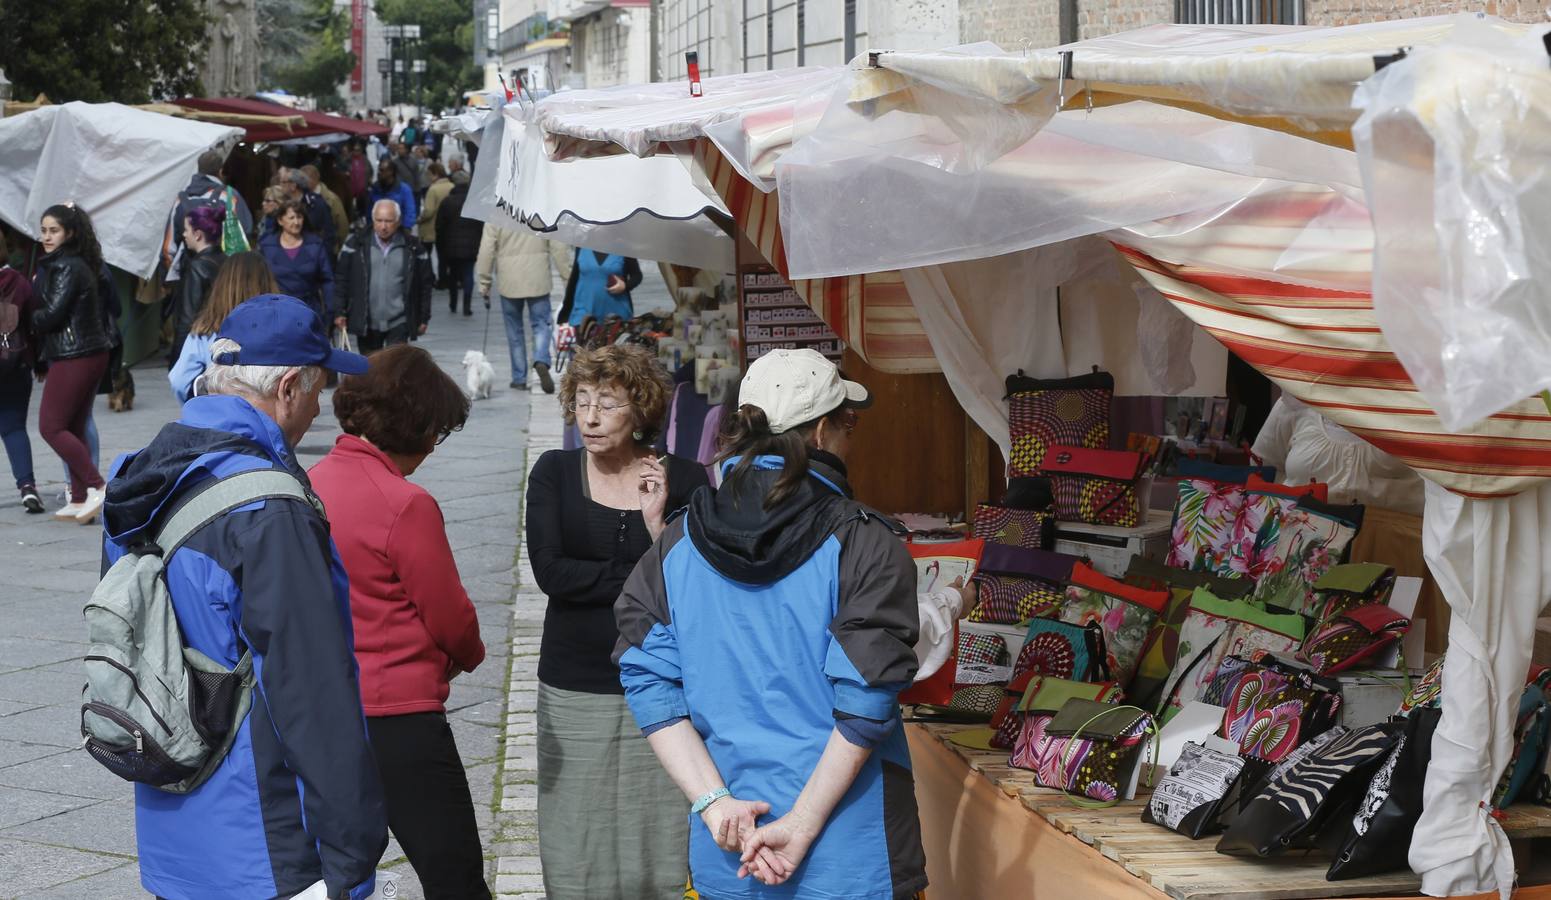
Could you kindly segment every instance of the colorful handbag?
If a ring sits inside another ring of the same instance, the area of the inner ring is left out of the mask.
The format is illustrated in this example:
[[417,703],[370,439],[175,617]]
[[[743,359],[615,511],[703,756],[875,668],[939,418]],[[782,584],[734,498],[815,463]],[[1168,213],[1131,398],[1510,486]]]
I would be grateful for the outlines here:
[[1143,512],[1139,491],[1145,459],[1140,453],[1055,445],[1047,449],[1040,470],[1041,475],[1050,478],[1054,500],[1052,510],[1057,520],[1123,527],[1135,527],[1141,524]]
[[1200,479],[1186,479],[1179,483],[1170,540],[1170,550],[1165,563],[1172,567],[1230,577],[1235,575],[1232,565],[1234,547],[1242,542],[1238,529],[1246,498],[1243,486]]
[[1107,806],[1117,803],[1125,796],[1131,772],[1144,748],[1151,742],[1156,753],[1156,727],[1152,716],[1140,708],[1072,698],[1053,716],[1031,717],[1020,734],[1011,758],[1011,765],[1033,771],[1036,783]]
[[1060,609],[1073,566],[1079,561],[1077,557],[1053,552],[988,543],[974,580],[979,592],[979,605],[967,616],[968,621],[1001,624],[1016,624],[1038,617],[1054,616]]
[[1340,561],[1357,532],[1357,526],[1350,521],[1352,508],[1335,508],[1306,496],[1279,518],[1274,537],[1262,528],[1262,543],[1257,545],[1256,556],[1264,559],[1263,573],[1256,585],[1255,599],[1263,603],[1311,616],[1316,613],[1313,585]]
[[1246,759],[1187,741],[1183,746],[1181,754],[1164,778],[1160,780],[1142,814],[1142,821],[1162,826],[1192,839],[1198,839],[1219,830],[1219,813],[1233,788],[1245,771]]
[[1178,659],[1163,689],[1165,704],[1161,709],[1165,722],[1191,701],[1199,699],[1215,677],[1223,659],[1234,655],[1256,660],[1268,653],[1292,655],[1301,644],[1305,634],[1305,618],[1294,614],[1274,614],[1250,600],[1224,601],[1203,588],[1196,590],[1180,632]]
[[960,665],[1006,666],[1009,662],[1009,652],[1005,637],[1001,636],[967,632],[961,632],[958,637],[957,650],[957,658]]
[[1223,660],[1214,679],[1202,696],[1203,702],[1226,708],[1219,735],[1240,745],[1242,757],[1270,764],[1278,763],[1311,738],[1338,724],[1342,702],[1339,682],[1322,678],[1267,657],[1258,663],[1236,656],[1231,656]]
[[1029,624],[1025,640],[1013,669],[1013,679],[1025,673],[1090,682],[1109,681],[1105,635],[1099,624],[1078,625],[1047,619],[1032,619]]
[[973,538],[984,540],[990,544],[1000,544],[1033,549],[1045,549],[1050,545],[1053,531],[1053,519],[1049,512],[997,506],[990,504],[978,504],[972,521],[971,532]]
[[1492,804],[1495,809],[1502,809],[1518,801],[1526,789],[1544,779],[1548,751],[1551,747],[1551,704],[1547,698],[1546,690],[1551,681],[1551,670],[1542,667],[1532,671],[1530,679],[1521,696],[1515,720],[1513,751],[1507,767],[1494,791]]
[[1025,377],[1021,372],[1006,379],[1012,445],[1007,474],[1011,478],[1037,475],[1049,448],[1058,445],[1103,448],[1109,444],[1110,411],[1114,390],[1113,375],[1095,370],[1092,374],[1066,379],[1042,380]]
[[1442,674],[1445,657],[1440,655],[1402,701],[1396,715],[1409,716],[1413,710],[1421,708],[1437,708],[1441,706]]
[[1110,678],[1125,687],[1130,684],[1150,631],[1169,601],[1169,592],[1143,590],[1106,577],[1081,562],[1073,567],[1070,584],[1060,614],[1061,621],[1076,625],[1099,624],[1105,635],[1106,660]]
[[1268,857],[1291,851],[1314,849],[1323,826],[1351,813],[1364,796],[1374,774],[1397,742],[1398,727],[1387,723],[1357,730],[1340,736],[1298,762],[1258,794],[1239,813],[1216,846],[1218,852],[1230,855]]
[[1321,674],[1327,675],[1346,670],[1373,658],[1389,648],[1410,630],[1411,620],[1383,604],[1372,604],[1346,610],[1323,621],[1306,639],[1298,657],[1312,666]]
[[1163,688],[1178,658],[1181,628],[1185,620],[1195,587],[1204,587],[1217,597],[1230,600],[1240,598],[1254,588],[1247,579],[1229,579],[1209,574],[1168,567],[1157,561],[1138,556],[1132,559],[1124,579],[1125,583],[1149,590],[1169,590],[1170,598],[1148,635],[1128,692],[1131,702],[1144,708],[1156,711],[1162,699]]
[[1395,571],[1391,566],[1375,563],[1354,563],[1333,566],[1314,583],[1315,600],[1315,618],[1324,621],[1351,609],[1372,604],[1387,605],[1395,584]]
[[996,724],[996,732],[990,742],[994,748],[1012,750],[1019,736],[1031,718],[1039,716],[1051,717],[1069,700],[1076,698],[1087,699],[1105,703],[1118,703],[1123,693],[1115,682],[1090,683],[1050,677],[1032,676],[1026,681],[1021,695],[1014,700],[1005,718]]
[[1437,708],[1423,708],[1408,718],[1394,748],[1373,777],[1364,796],[1344,833],[1333,824],[1329,833],[1338,839],[1329,845],[1334,859],[1327,873],[1327,879],[1332,881],[1371,876],[1408,868],[1408,855],[1413,834],[1423,810],[1423,787],[1432,752],[1432,739],[1442,712]]
[[990,725],[994,732],[989,742],[993,748],[1007,750],[1012,749],[1022,725],[1023,718],[1018,714],[1018,707],[1023,701],[1031,686],[1037,684],[1041,677],[1030,670],[1013,676],[1004,689],[997,708],[991,718]]
[[939,708],[959,715],[965,718],[990,719],[996,712],[1003,698],[1005,686],[1001,684],[983,684],[956,687],[949,701]]

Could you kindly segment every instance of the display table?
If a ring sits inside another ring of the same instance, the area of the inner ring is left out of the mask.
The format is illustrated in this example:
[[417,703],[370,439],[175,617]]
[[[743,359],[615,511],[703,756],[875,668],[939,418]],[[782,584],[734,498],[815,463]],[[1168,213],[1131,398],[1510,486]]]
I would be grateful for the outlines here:
[[[949,743],[945,736],[968,726],[914,724],[907,726],[930,883],[928,896],[937,900],[979,898],[1057,900],[1115,900],[1138,898],[1186,900],[1298,900],[1304,898],[1418,896],[1419,878],[1410,872],[1331,883],[1324,878],[1329,861],[1322,856],[1253,861],[1214,853],[1215,839],[1195,841],[1139,820],[1144,797],[1104,810],[1082,809],[1071,804],[1061,792],[1035,786],[1031,772],[1007,766],[1008,753],[971,750]],[[1512,808],[1502,824],[1512,840],[1551,836],[1551,810],[1522,804]],[[1551,886],[1519,888],[1514,900],[1551,900]]]

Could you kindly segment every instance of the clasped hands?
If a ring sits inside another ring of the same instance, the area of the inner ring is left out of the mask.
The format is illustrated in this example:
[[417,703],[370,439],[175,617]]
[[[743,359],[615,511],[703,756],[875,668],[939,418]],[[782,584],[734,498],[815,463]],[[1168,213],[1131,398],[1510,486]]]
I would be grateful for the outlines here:
[[729,795],[716,800],[700,814],[718,847],[726,851],[740,854],[739,878],[753,877],[764,884],[772,886],[784,883],[799,868],[819,830],[807,817],[795,809],[784,816],[761,827],[756,825],[756,820],[770,811],[770,805],[762,801],[742,800]]

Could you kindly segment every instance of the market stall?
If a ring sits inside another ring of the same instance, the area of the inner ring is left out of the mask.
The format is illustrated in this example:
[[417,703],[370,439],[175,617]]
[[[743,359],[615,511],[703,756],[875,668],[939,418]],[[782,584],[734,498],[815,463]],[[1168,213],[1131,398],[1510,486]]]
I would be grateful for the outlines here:
[[[1013,386],[1012,373],[1048,379],[1101,367],[1115,372],[1107,395],[1220,393],[1222,380],[1194,343],[1206,335],[1272,379],[1283,391],[1426,479],[1424,533],[1415,538],[1453,613],[1441,677],[1449,685],[1425,766],[1425,802],[1408,860],[1428,894],[1511,890],[1515,865],[1505,830],[1493,817],[1500,777],[1523,744],[1520,709],[1535,620],[1551,588],[1540,547],[1547,517],[1551,414],[1530,395],[1544,387],[1534,366],[1502,371],[1504,337],[1516,324],[1523,358],[1541,359],[1536,240],[1542,126],[1532,101],[1551,79],[1539,32],[1472,16],[1342,28],[1164,27],[1014,57],[987,45],[933,53],[878,53],[849,70],[708,79],[702,99],[673,84],[564,95],[540,103],[536,115],[553,157],[584,161],[618,152],[690,158],[752,246],[853,352],[886,372],[941,371],[962,409],[1001,449],[1015,475],[1048,477],[1017,396],[1051,389]],[[1256,597],[1287,601],[1287,575],[1260,584],[1291,561],[1260,534],[1245,551],[1276,567],[1213,575],[1254,575]],[[1223,479],[1204,489],[1209,509],[1223,497],[1272,494]],[[1328,527],[1347,547],[1361,523]],[[1177,535],[1190,488],[1170,508]],[[1094,278],[1117,261],[1132,278]],[[1119,431],[1106,398],[1102,433]],[[1303,591],[1314,598],[1318,573],[1305,570]],[[1199,570],[1200,556],[1175,562],[1177,571]],[[1263,864],[1222,859],[1225,872]],[[1226,521],[1237,529],[1252,522],[1237,511]]]

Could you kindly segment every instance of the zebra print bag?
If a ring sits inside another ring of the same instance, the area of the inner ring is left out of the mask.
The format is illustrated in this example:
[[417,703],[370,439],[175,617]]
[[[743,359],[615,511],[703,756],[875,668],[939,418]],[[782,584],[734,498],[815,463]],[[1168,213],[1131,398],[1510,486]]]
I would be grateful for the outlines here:
[[1230,855],[1268,857],[1288,852],[1315,848],[1320,831],[1327,823],[1348,817],[1362,798],[1374,774],[1394,746],[1399,729],[1391,722],[1355,730],[1334,740],[1272,778],[1235,819],[1217,845],[1217,852]]

